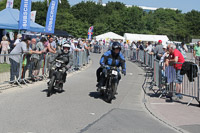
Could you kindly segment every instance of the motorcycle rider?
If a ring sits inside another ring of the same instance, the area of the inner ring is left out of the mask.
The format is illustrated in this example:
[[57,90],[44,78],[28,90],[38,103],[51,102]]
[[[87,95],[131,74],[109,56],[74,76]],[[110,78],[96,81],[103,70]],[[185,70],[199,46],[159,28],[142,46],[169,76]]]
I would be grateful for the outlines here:
[[[106,70],[110,69],[109,65],[110,66],[114,67],[115,66],[119,68],[121,66],[122,68],[122,74],[126,75],[126,66],[125,59],[123,55],[120,51],[121,51],[121,46],[119,42],[113,42],[112,46],[112,50],[110,50],[104,53],[101,58],[100,60],[100,64],[101,66],[97,69],[96,74],[97,78],[97,82],[98,82],[96,86],[97,88],[98,86],[97,91],[100,91],[101,87],[104,86],[105,82],[105,74]],[[118,84],[121,77],[121,76],[119,72],[119,69],[118,70]],[[105,66],[109,66],[107,67],[105,69]],[[117,95],[117,92],[116,93]]]
[[[71,52],[70,51],[71,46],[66,42],[65,42],[62,47],[62,49],[57,51],[55,57],[54,61],[52,62],[55,62],[56,59],[63,61],[65,63],[65,67],[62,68],[63,77],[61,82],[64,83],[66,82],[67,70],[69,70],[69,69],[73,64],[73,57]],[[50,79],[52,75],[53,74],[51,69],[50,72]],[[54,64],[56,63],[52,63]]]

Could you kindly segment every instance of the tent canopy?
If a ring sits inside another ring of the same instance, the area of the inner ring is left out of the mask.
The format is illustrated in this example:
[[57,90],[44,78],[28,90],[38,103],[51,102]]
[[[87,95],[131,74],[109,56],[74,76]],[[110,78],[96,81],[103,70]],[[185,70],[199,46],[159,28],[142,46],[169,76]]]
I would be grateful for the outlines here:
[[[1,11],[0,12],[1,19],[0,24],[0,29],[7,29],[18,30],[19,20],[19,15],[20,13],[18,9],[7,8]],[[38,24],[31,21],[30,24],[30,29],[28,29],[28,31],[39,32],[44,32],[44,27]]]
[[141,34],[137,34],[125,33],[124,36],[126,40],[133,41],[149,41],[158,42],[158,40],[163,40],[161,41],[165,42],[169,41],[169,38],[165,35],[153,35]]
[[68,32],[61,30],[55,30],[54,35],[58,36],[67,37],[71,37],[73,36],[68,33]]
[[100,40],[103,39],[101,40],[108,39],[120,39],[124,40],[124,37],[121,36],[115,33],[111,32],[107,32],[107,33],[102,34],[95,37],[97,41],[98,40]]

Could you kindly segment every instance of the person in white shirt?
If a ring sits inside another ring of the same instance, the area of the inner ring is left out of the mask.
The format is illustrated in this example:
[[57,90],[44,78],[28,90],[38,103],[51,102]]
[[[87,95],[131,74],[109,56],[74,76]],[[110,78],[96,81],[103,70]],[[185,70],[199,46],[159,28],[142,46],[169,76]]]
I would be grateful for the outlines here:
[[81,50],[78,46],[78,41],[76,40],[74,40],[72,44],[71,42],[71,49],[70,47],[71,51],[80,51]]
[[23,35],[19,34],[18,33],[17,38],[14,43],[14,47],[15,46],[21,42],[22,36]]
[[146,43],[146,48],[147,49],[143,50],[148,52],[148,54],[152,54],[151,53],[153,49],[152,44],[151,46],[151,42],[147,42],[149,43]]

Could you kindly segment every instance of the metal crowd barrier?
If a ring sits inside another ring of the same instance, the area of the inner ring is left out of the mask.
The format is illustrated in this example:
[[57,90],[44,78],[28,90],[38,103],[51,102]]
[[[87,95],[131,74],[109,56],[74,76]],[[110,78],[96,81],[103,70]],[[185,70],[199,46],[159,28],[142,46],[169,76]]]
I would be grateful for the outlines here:
[[[196,67],[198,71],[198,68],[196,64],[193,64],[191,68],[191,71],[189,77],[185,73],[183,76],[183,80],[181,84],[181,87],[180,94],[187,97],[189,97],[192,99],[188,102],[187,106],[188,105],[193,101],[191,100],[196,99],[200,104],[199,94],[200,96],[199,84],[200,80],[199,79],[199,73],[198,73],[195,75],[193,75],[194,68]],[[175,95],[176,91],[176,83],[175,81],[179,79],[176,79],[176,76],[177,72],[174,68],[174,66],[169,66],[167,70],[166,68],[166,72],[165,70],[168,86],[164,89],[166,89],[165,92],[168,93],[172,93],[170,94]],[[179,64],[181,64],[180,62]]]
[[[48,53],[47,54],[43,54],[42,57],[41,61],[39,62],[41,66],[39,70],[40,70],[38,75],[36,76],[32,75],[33,70],[32,68],[33,62],[28,58],[30,58],[30,54],[12,54],[14,55],[8,54],[0,55],[0,59],[2,57],[19,56],[20,61],[17,68],[20,71],[15,75],[19,75],[12,81],[10,81],[11,76],[11,72],[10,70],[7,72],[1,72],[3,68],[0,68],[0,85],[6,84],[9,83],[17,83],[15,84],[21,86],[21,83],[27,84],[29,81],[27,80],[29,80],[34,77],[34,78],[39,77],[43,79],[47,78],[49,74],[49,70],[51,66],[51,63],[50,63],[53,58],[50,57],[54,55],[55,54]],[[73,53],[73,65],[69,71],[74,71],[79,69],[77,68],[80,68],[89,63],[89,60],[87,51],[76,51],[74,52]],[[3,65],[7,65],[7,67],[13,68],[13,65],[12,67],[9,60],[8,64],[4,63],[5,64],[0,64],[0,66]]]
[[[152,74],[153,78],[151,85],[156,85],[158,88],[157,92],[153,90],[154,94],[155,93],[161,92],[160,98],[162,96],[167,96],[168,98],[168,94],[172,94],[173,97],[176,92],[176,82],[175,84],[176,78],[176,71],[174,67],[175,66],[169,66],[164,69],[166,70],[163,70],[163,68],[160,63],[159,65],[159,60],[155,59],[154,56],[155,55],[151,55],[146,52],[142,51],[132,51],[136,53],[136,61],[146,65],[147,67],[151,68],[153,75]],[[196,78],[195,76],[194,78],[192,74],[193,81],[189,80],[186,74],[184,75],[183,76],[183,80],[181,84],[181,90],[180,94],[187,97],[190,97],[191,99],[188,103],[188,105],[193,101],[191,100],[196,99],[200,106],[200,90],[199,86],[200,80],[200,74],[198,71]],[[195,63],[194,65],[196,65]],[[192,69],[191,71],[193,71]]]

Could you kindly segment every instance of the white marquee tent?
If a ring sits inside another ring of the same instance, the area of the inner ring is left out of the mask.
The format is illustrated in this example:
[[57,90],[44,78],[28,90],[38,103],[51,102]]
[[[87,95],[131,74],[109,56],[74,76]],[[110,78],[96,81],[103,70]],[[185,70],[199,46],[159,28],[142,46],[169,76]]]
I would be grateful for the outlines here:
[[95,40],[100,40],[103,39],[101,40],[108,39],[119,39],[117,40],[121,39],[124,40],[124,37],[121,36],[115,33],[111,32],[108,32],[103,34],[93,37],[97,39]]
[[149,41],[158,42],[158,40],[162,40],[162,42],[166,42],[165,43],[170,40],[169,39],[166,35],[153,35],[141,34],[137,34],[125,33],[124,36],[125,40],[134,41]]

